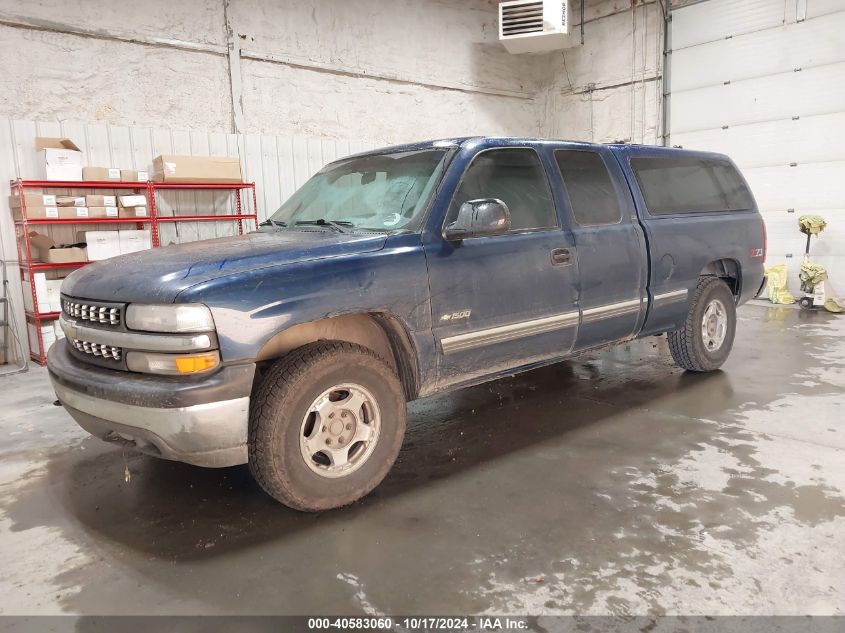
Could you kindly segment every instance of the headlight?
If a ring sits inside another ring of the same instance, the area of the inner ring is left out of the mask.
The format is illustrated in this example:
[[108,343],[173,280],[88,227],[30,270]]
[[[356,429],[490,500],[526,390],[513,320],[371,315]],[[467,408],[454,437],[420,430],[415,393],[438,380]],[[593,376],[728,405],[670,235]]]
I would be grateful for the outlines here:
[[165,354],[130,351],[126,355],[127,368],[131,371],[146,373],[170,375],[180,375],[202,373],[216,368],[220,363],[219,351],[214,351],[191,354]]
[[214,330],[214,322],[209,308],[201,304],[175,304],[155,305],[129,304],[126,314],[126,323],[127,327],[134,330],[172,333],[195,332],[205,332]]

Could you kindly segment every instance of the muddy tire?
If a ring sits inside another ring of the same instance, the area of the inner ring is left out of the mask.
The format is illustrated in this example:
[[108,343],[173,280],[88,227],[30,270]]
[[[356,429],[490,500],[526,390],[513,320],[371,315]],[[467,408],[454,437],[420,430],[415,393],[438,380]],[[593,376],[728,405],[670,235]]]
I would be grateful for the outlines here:
[[731,350],[736,330],[736,308],[734,296],[725,282],[718,277],[706,276],[700,278],[694,291],[688,315],[682,327],[667,334],[670,352],[676,364],[685,370],[697,372],[705,372],[717,370],[726,360]]
[[298,348],[274,364],[264,375],[251,400],[249,436],[249,467],[255,479],[268,494],[289,507],[304,511],[321,511],[350,504],[372,491],[385,477],[398,455],[405,431],[406,405],[402,388],[395,371],[373,351],[359,345],[335,341],[321,341]]

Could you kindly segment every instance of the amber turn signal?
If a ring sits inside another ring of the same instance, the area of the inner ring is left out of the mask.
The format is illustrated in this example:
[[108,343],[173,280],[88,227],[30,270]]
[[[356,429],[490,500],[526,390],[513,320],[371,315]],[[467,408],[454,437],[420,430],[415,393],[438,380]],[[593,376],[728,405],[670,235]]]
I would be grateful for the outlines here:
[[204,371],[216,367],[219,362],[219,357],[217,352],[208,352],[210,353],[195,354],[175,357],[175,362],[177,370],[182,374],[189,373],[195,373]]

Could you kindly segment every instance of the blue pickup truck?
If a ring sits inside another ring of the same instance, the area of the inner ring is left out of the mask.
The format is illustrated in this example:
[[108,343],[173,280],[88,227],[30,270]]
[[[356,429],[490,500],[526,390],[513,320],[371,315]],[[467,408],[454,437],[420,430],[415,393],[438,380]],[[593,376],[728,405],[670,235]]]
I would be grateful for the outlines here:
[[61,324],[67,337],[48,351],[49,374],[60,402],[82,427],[99,438],[125,443],[151,455],[212,468],[247,463],[258,482],[276,500],[300,510],[317,511],[349,504],[377,487],[391,467],[403,443],[407,401],[553,363],[590,350],[665,333],[675,362],[687,371],[714,371],[727,359],[735,336],[737,306],[758,294],[764,282],[765,228],[750,190],[732,161],[724,155],[659,147],[486,137],[441,140],[380,149],[337,161],[320,170],[253,233],[133,254],[91,265],[72,273],[63,284]]

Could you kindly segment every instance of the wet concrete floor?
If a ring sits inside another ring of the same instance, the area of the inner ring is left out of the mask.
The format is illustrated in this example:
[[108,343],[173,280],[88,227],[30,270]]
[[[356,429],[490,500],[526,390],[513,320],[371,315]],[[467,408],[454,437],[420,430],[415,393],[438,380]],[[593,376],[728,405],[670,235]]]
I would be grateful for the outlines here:
[[397,466],[372,496],[348,508],[318,515],[299,514],[275,503],[252,482],[246,467],[208,470],[137,455],[88,437],[56,406],[43,368],[0,380],[0,614],[318,614],[510,613],[653,614],[828,614],[845,610],[845,318],[788,308],[742,307],[735,349],[722,371],[707,375],[685,374],[673,366],[663,339],[653,338],[522,375],[410,404],[408,435]]

